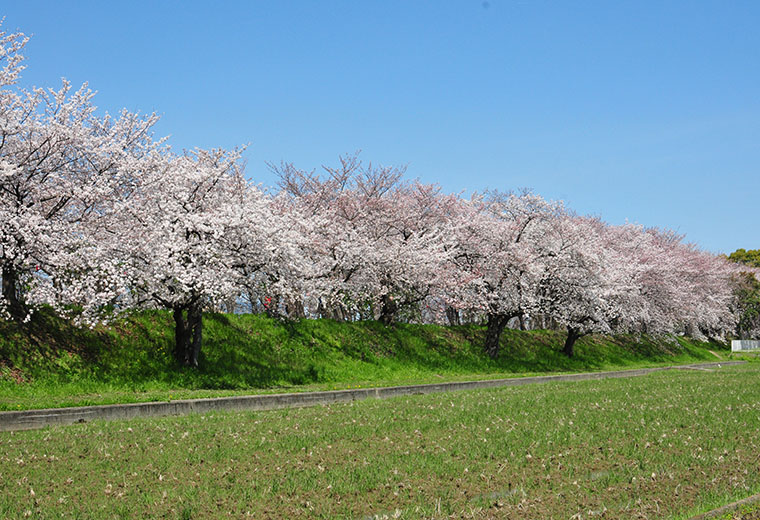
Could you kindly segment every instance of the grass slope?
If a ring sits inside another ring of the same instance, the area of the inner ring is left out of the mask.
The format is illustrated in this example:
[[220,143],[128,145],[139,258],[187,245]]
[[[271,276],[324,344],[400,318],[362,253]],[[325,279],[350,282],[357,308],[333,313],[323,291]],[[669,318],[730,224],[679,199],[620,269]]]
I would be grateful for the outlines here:
[[755,363],[712,370],[666,371],[633,378],[557,383],[365,401],[313,408],[90,423],[25,432],[0,433],[0,518],[105,518],[408,519],[571,519],[682,519],[760,492],[760,365]]
[[618,337],[590,336],[578,341],[575,358],[569,359],[559,351],[564,338],[560,331],[504,331],[501,356],[494,361],[481,353],[485,329],[475,325],[452,327],[400,324],[388,328],[376,322],[340,323],[329,320],[305,320],[287,323],[259,315],[208,314],[204,318],[204,345],[199,369],[178,368],[172,360],[173,322],[170,313],[157,311],[132,315],[106,328],[78,329],[46,312],[37,313],[29,324],[23,325],[0,321],[0,410],[220,396],[244,393],[329,389],[503,377],[552,372],[576,372],[716,360],[709,350],[729,354],[724,344],[701,343],[683,338]]

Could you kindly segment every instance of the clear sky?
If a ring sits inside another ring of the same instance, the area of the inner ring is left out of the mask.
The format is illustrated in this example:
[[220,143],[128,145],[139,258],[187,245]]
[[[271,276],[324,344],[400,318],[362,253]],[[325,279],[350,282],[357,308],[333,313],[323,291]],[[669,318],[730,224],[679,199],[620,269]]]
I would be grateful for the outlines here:
[[169,135],[174,148],[249,146],[246,152],[248,177],[269,187],[276,183],[265,162],[289,161],[306,170],[335,163],[338,155],[361,149],[363,160],[388,165],[408,165],[408,177],[439,184],[448,192],[530,187],[548,199],[562,199],[579,213],[599,215],[610,223],[633,222],[676,230],[704,248],[716,252],[759,248],[758,201],[760,194],[760,1],[609,1],[475,0],[217,1],[25,1],[3,2],[4,30],[30,34],[23,85],[59,86],[61,76],[77,85],[87,81],[97,92],[96,105],[113,113],[123,108],[162,115],[156,135]]

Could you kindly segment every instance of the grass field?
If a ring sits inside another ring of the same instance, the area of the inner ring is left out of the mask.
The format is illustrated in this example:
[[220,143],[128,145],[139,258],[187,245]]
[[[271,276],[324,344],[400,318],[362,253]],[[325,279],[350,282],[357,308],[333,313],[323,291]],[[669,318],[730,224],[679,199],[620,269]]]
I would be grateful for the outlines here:
[[760,491],[760,365],[754,364],[719,369],[668,371],[635,378],[548,384],[360,402],[345,405],[252,413],[230,413],[122,422],[92,423],[37,431],[0,434],[0,518],[440,518],[648,518],[684,518]]
[[458,327],[400,324],[387,328],[376,322],[338,323],[328,320],[278,321],[264,316],[208,314],[204,320],[204,346],[199,369],[177,368],[171,357],[173,334],[171,314],[157,311],[138,314],[110,326],[89,330],[77,329],[45,312],[37,313],[30,324],[20,326],[0,320],[0,410],[166,400],[270,392],[321,390],[506,377],[557,372],[593,371],[717,360],[710,350],[722,357],[730,356],[725,344],[697,342],[686,338],[661,338],[641,336],[583,337],[576,348],[577,355],[571,360],[559,352],[565,338],[561,332],[506,330],[503,336],[501,356],[495,361],[481,353],[485,327],[470,325]]

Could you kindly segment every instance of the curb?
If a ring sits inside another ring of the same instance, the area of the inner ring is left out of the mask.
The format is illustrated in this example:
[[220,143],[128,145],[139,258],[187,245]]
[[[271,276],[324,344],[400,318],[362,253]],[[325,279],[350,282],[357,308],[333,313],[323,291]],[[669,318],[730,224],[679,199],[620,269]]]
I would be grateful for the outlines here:
[[255,411],[313,406],[361,400],[372,398],[382,399],[399,396],[414,395],[543,383],[629,377],[644,375],[656,372],[675,369],[695,369],[743,364],[746,361],[728,361],[697,364],[604,372],[542,376],[489,380],[429,384],[313,392],[256,395],[155,402],[12,411],[0,412],[0,431],[11,431],[37,429],[55,425],[63,425],[100,420],[114,420],[147,417],[175,416],[216,411]]
[[690,518],[689,520],[706,520],[716,518],[727,513],[733,513],[743,506],[756,504],[760,502],[760,493],[716,509]]

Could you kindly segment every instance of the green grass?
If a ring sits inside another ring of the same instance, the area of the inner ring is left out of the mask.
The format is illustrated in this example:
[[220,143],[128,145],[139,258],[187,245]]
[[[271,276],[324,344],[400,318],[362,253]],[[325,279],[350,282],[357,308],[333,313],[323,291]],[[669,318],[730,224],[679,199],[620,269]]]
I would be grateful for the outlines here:
[[107,327],[80,330],[44,311],[34,315],[32,322],[22,326],[0,321],[0,410],[150,401],[256,393],[334,389],[506,377],[557,372],[591,371],[717,360],[708,348],[723,357],[730,356],[725,344],[701,343],[683,338],[656,338],[632,336],[581,338],[576,348],[577,355],[570,360],[559,351],[565,339],[560,331],[504,331],[501,356],[495,361],[482,354],[484,327],[470,325],[457,327],[399,324],[388,328],[376,322],[340,323],[329,320],[278,321],[264,316],[209,314],[204,317],[204,343],[199,369],[178,368],[172,360],[173,322],[170,313],[157,311],[136,314]]
[[733,510],[719,514],[715,514],[709,517],[713,520],[756,520],[760,519],[760,502],[755,502],[753,503],[734,508],[729,508]]
[[398,398],[302,409],[89,423],[29,432],[0,433],[0,517],[5,518],[403,518],[532,518],[681,519],[760,492],[760,365],[754,363],[708,371],[667,371],[634,378],[557,383]]

